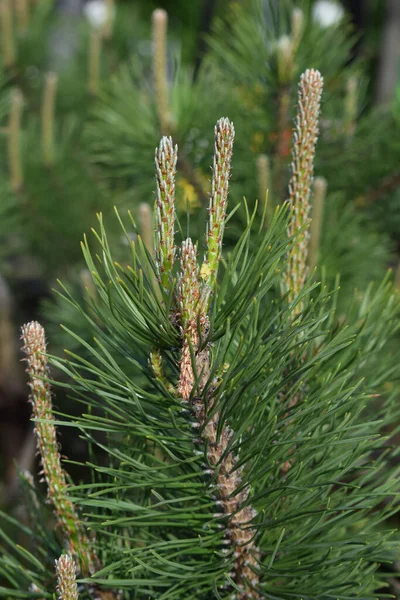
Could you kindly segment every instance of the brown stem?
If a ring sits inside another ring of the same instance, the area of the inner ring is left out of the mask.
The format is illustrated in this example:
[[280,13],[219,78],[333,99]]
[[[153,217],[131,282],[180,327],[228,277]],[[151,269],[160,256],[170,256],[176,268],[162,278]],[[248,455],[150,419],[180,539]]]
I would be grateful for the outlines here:
[[[235,595],[236,600],[257,600],[260,596],[256,589],[259,582],[257,571],[259,552],[255,542],[256,529],[252,523],[256,513],[249,503],[249,488],[243,485],[241,470],[237,467],[238,461],[233,451],[229,450],[232,440],[233,432],[226,421],[219,427],[222,418],[219,411],[213,412],[216,386],[210,386],[205,398],[205,389],[210,376],[211,365],[209,345],[200,348],[200,325],[202,339],[206,339],[210,321],[204,311],[204,300],[201,293],[196,248],[189,239],[182,243],[181,260],[181,273],[178,285],[178,302],[180,309],[180,316],[184,337],[181,353],[179,382],[177,391],[189,408],[194,421],[191,425],[200,432],[200,442],[204,447],[208,467],[204,473],[211,476],[216,482],[219,510],[217,515],[226,521],[226,549],[231,551],[234,559],[233,568],[230,576],[240,590]],[[195,360],[191,360],[194,352]]]

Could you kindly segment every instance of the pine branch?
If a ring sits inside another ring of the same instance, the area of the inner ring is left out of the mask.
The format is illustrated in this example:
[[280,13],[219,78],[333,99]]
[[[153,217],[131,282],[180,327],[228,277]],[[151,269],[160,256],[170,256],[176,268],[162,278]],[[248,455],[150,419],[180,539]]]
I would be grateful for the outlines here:
[[199,430],[201,440],[205,446],[208,465],[206,474],[216,477],[218,502],[221,511],[220,516],[228,519],[225,535],[227,547],[225,552],[231,552],[234,559],[234,565],[230,576],[237,590],[233,595],[237,600],[256,599],[261,597],[256,590],[258,582],[257,568],[259,552],[254,541],[256,530],[250,526],[257,513],[249,504],[249,488],[242,486],[241,472],[237,465],[238,459],[230,449],[233,432],[225,421],[221,424],[222,417],[220,412],[214,410],[213,386],[205,395],[205,388],[210,376],[210,346],[200,347],[200,339],[206,340],[209,327],[209,319],[207,313],[210,291],[214,291],[219,262],[221,258],[223,233],[226,214],[231,159],[234,134],[233,125],[226,119],[219,119],[215,129],[215,147],[212,189],[210,204],[209,228],[207,234],[208,251],[202,269],[202,276],[206,275],[205,282],[201,283],[196,247],[189,238],[183,242],[181,253],[181,270],[178,286],[178,303],[183,339],[180,363],[180,372],[177,392],[187,404],[192,396],[191,410],[194,418],[193,427]]
[[37,439],[37,444],[42,464],[44,477],[46,481],[49,501],[53,504],[57,521],[68,545],[69,553],[78,558],[83,574],[93,573],[98,567],[99,561],[83,529],[82,524],[68,495],[68,486],[65,473],[62,467],[55,428],[50,385],[47,380],[48,374],[45,335],[43,327],[38,322],[30,322],[22,328],[23,350],[27,357],[27,373],[29,374],[31,394],[30,398],[32,403],[34,417],[37,421],[35,431]]
[[[183,344],[180,362],[180,373],[177,391],[184,401],[188,402],[197,377],[201,377],[200,389],[203,389],[209,375],[208,351],[204,350],[198,354],[199,342],[198,326],[204,335],[208,326],[208,318],[204,311],[204,299],[202,299],[199,275],[199,267],[197,263],[197,249],[190,238],[182,242],[181,255],[181,271],[178,283],[178,304],[183,337]],[[192,351],[196,354],[195,372],[192,364]]]
[[[303,228],[296,238],[296,242],[289,254],[285,277],[286,290],[288,291],[288,301],[292,302],[298,297],[305,284],[307,273],[306,263],[307,259],[309,233],[304,229],[309,222],[311,184],[313,175],[315,148],[318,136],[318,122],[323,81],[319,72],[311,69],[306,71],[301,77],[299,87],[298,111],[295,126],[292,156],[292,174],[289,185],[290,199],[292,214],[288,232],[290,238]],[[297,303],[294,309],[296,315],[302,310],[302,303]]]
[[232,123],[226,118],[221,118],[217,123],[215,127],[214,152],[212,183],[212,188],[209,207],[209,221],[206,238],[207,244],[207,250],[200,274],[204,282],[208,294],[212,295],[216,286],[218,266],[221,258],[222,248],[222,242],[226,217],[226,213],[233,146],[235,131]]
[[177,158],[177,146],[174,147],[171,137],[163,137],[155,153],[156,191],[157,235],[155,253],[159,280],[164,291],[168,293],[172,280],[172,273],[175,257],[174,226],[175,228],[175,182]]

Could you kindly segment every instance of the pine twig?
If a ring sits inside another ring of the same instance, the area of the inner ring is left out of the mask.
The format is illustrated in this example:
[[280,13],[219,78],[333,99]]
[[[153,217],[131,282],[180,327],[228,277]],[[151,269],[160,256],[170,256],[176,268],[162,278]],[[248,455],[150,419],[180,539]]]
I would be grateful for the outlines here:
[[21,91],[18,89],[14,89],[11,99],[11,108],[9,117],[8,134],[8,157],[10,176],[10,184],[13,191],[17,192],[21,190],[23,185],[23,173],[20,148],[20,140],[21,124],[23,108],[23,97]]
[[57,580],[57,591],[59,600],[78,600],[79,596],[78,593],[78,589],[76,581],[76,566],[72,556],[68,554],[64,554],[54,563],[56,564]]
[[[311,186],[313,175],[315,148],[318,136],[318,122],[323,83],[323,79],[318,71],[312,69],[306,71],[301,77],[299,87],[298,109],[295,126],[292,155],[292,174],[289,185],[290,200],[292,214],[288,230],[289,238],[297,234],[294,246],[289,253],[286,271],[284,279],[289,302],[294,301],[300,293],[305,284],[307,273],[307,259],[309,234],[307,230],[298,233],[299,229],[308,225],[309,219]],[[301,303],[297,303],[294,310],[296,315],[302,311]]]
[[201,276],[204,281],[205,286],[209,295],[213,293],[216,285],[218,266],[221,258],[222,248],[222,242],[224,231],[228,195],[232,153],[235,132],[233,124],[226,118],[220,118],[215,127],[214,154],[212,184],[212,188],[209,209],[209,221],[206,239],[207,243],[207,250],[203,265],[201,269]]
[[56,73],[49,73],[46,78],[44,94],[41,112],[42,134],[42,143],[43,161],[46,166],[50,166],[54,161],[54,127],[55,105],[57,86],[58,79]]
[[47,485],[49,501],[53,504],[57,520],[67,543],[69,552],[79,560],[82,571],[85,575],[92,573],[98,568],[99,562],[83,529],[82,524],[68,495],[68,486],[65,473],[62,466],[56,435],[50,385],[47,380],[48,374],[45,335],[43,327],[38,322],[30,322],[22,328],[23,350],[26,355],[27,371],[29,375],[31,394],[30,398],[33,406],[33,415],[36,420],[35,431],[37,439],[37,444],[42,464],[44,477]]
[[180,362],[180,373],[177,391],[185,405],[192,399],[190,408],[194,421],[191,425],[200,432],[200,439],[204,444],[208,466],[206,473],[216,478],[220,517],[227,517],[226,542],[234,558],[233,570],[229,575],[239,590],[232,595],[236,600],[259,599],[260,595],[256,590],[258,583],[257,567],[259,552],[254,540],[256,529],[250,525],[257,514],[249,504],[249,490],[246,486],[238,494],[237,490],[243,486],[240,471],[236,469],[237,459],[229,448],[233,433],[226,422],[220,427],[221,415],[219,411],[213,412],[213,386],[207,393],[207,401],[204,397],[204,391],[210,376],[210,349],[208,344],[200,347],[200,338],[206,340],[209,327],[208,307],[210,294],[215,288],[218,265],[221,258],[222,240],[226,215],[230,166],[234,134],[233,124],[222,118],[216,125],[212,194],[210,200],[207,256],[200,272],[197,260],[197,250],[190,238],[183,242],[181,252],[181,269],[177,289],[178,307],[183,338]]
[[[249,525],[257,514],[248,503],[249,491],[246,487],[240,493],[235,493],[242,484],[240,472],[236,469],[237,459],[232,451],[228,450],[233,435],[232,431],[225,422],[219,436],[218,433],[221,416],[218,411],[208,417],[213,408],[213,399],[210,393],[207,399],[207,409],[203,396],[204,389],[210,376],[210,356],[209,347],[199,348],[199,326],[201,331],[202,338],[206,337],[209,325],[208,317],[204,310],[195,247],[190,239],[182,243],[181,264],[181,273],[178,288],[179,307],[183,333],[183,341],[180,364],[180,376],[178,386],[178,393],[187,404],[192,396],[193,427],[201,431],[201,438],[205,445],[208,465],[207,474],[215,475],[218,489],[218,505],[221,517],[229,517],[226,532],[226,540],[235,558],[233,570],[229,575],[241,591],[235,596],[236,600],[257,599],[261,596],[254,590],[258,583],[258,577],[256,572],[258,560],[258,550],[254,542],[255,529]],[[192,352],[195,356],[195,362],[193,366]]]
[[189,238],[182,243],[181,252],[181,270],[178,282],[178,304],[183,337],[183,344],[180,363],[180,373],[177,391],[184,401],[188,402],[197,377],[207,380],[209,368],[203,374],[194,371],[192,364],[192,351],[197,355],[197,366],[202,363],[197,354],[199,343],[198,324],[204,334],[208,324],[208,319],[204,311],[204,304],[202,300],[199,273],[199,267],[197,261],[197,248]]
[[155,253],[159,280],[164,291],[168,292],[172,279],[172,273],[175,257],[174,226],[175,228],[175,182],[177,158],[177,146],[174,146],[171,137],[163,137],[155,153],[156,189],[157,233]]

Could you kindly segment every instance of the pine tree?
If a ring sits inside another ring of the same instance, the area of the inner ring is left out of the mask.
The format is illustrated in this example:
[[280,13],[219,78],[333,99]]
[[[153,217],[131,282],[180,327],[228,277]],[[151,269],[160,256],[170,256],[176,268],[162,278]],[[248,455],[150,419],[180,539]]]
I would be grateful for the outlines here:
[[[335,311],[337,294],[307,278],[309,207],[322,80],[317,70],[307,70],[300,79],[289,202],[276,209],[267,227],[257,221],[258,208],[247,212],[247,223],[236,246],[225,254],[222,235],[234,212],[228,212],[228,188],[235,131],[232,122],[222,117],[215,128],[212,182],[205,242],[193,240],[178,221],[175,208],[175,172],[179,151],[170,137],[163,137],[155,153],[156,187],[156,226],[154,256],[139,237],[133,242],[120,216],[116,215],[131,244],[131,261],[126,268],[113,259],[102,218],[95,236],[100,251],[94,256],[86,239],[82,250],[99,297],[85,316],[93,333],[92,342],[76,339],[83,349],[62,359],[47,356],[43,327],[33,321],[22,329],[40,457],[56,528],[49,524],[45,502],[27,474],[21,478],[31,500],[31,526],[3,515],[15,538],[26,535],[24,550],[4,529],[1,535],[1,572],[8,585],[0,589],[2,597],[52,598],[56,588],[60,598],[244,599],[277,598],[334,599],[383,597],[386,578],[383,566],[397,547],[386,521],[398,506],[398,469],[391,464],[398,451],[389,444],[399,418],[395,390],[384,386],[396,373],[398,362],[385,351],[387,342],[398,326],[400,305],[387,280],[348,310],[344,324]],[[56,425],[69,426],[89,444],[88,482],[73,486],[66,475],[56,441]],[[69,375],[68,391],[83,405],[82,415],[72,420],[65,415],[54,416],[47,361]],[[204,245],[204,260],[198,261],[199,244]],[[105,460],[99,462],[95,449],[104,451]],[[77,311],[83,308],[69,296]],[[176,228],[183,240],[178,246]]]

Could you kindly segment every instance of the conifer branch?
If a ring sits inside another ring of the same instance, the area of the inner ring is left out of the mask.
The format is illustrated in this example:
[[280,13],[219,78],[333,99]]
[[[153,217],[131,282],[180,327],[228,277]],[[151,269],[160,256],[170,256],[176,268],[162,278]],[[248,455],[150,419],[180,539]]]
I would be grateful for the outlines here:
[[313,271],[317,264],[320,246],[321,232],[325,199],[327,187],[327,182],[325,178],[321,177],[316,177],[313,186],[313,198],[311,216],[310,235],[309,248],[308,263],[310,271]]
[[[186,404],[194,391],[192,410],[194,421],[193,426],[201,431],[201,438],[207,448],[206,453],[208,465],[207,473],[216,477],[221,517],[229,517],[226,532],[226,540],[234,558],[234,569],[229,575],[241,591],[234,596],[237,600],[258,599],[259,595],[255,590],[258,580],[257,572],[258,552],[254,542],[256,530],[250,526],[256,514],[249,504],[249,488],[244,488],[240,493],[235,491],[242,486],[240,470],[236,468],[237,459],[228,449],[233,433],[225,422],[219,436],[218,432],[221,416],[218,411],[208,417],[213,408],[212,389],[207,399],[207,409],[202,395],[210,375],[210,359],[209,346],[199,350],[199,328],[203,339],[208,333],[209,321],[204,309],[204,299],[201,294],[196,246],[188,238],[182,245],[181,261],[182,269],[178,286],[179,307],[183,334],[183,343],[180,364],[180,376],[178,386],[178,393]],[[195,373],[193,367],[192,352],[195,356]],[[197,390],[193,389],[198,379]]]
[[172,280],[172,273],[175,256],[174,228],[175,226],[175,182],[177,158],[177,146],[173,145],[172,138],[168,137],[163,137],[155,153],[156,194],[157,235],[155,253],[159,280],[163,289],[167,292]]
[[55,561],[56,565],[57,581],[57,591],[59,600],[78,600],[79,596],[78,593],[78,589],[76,581],[76,566],[74,560],[70,554],[63,554],[59,559]]
[[170,133],[170,118],[167,67],[167,30],[168,16],[166,11],[162,9],[153,10],[152,19],[153,62],[153,76],[155,95],[160,128],[163,135]]
[[2,0],[0,4],[1,29],[3,64],[5,68],[11,68],[15,63],[15,45],[13,23],[12,0]]
[[33,416],[37,420],[35,430],[38,448],[43,468],[43,473],[47,486],[49,501],[53,504],[58,523],[68,545],[68,551],[80,561],[82,572],[86,575],[95,571],[98,566],[98,560],[84,531],[82,525],[71,501],[68,497],[68,486],[65,473],[62,467],[60,454],[56,437],[50,385],[47,380],[48,374],[48,367],[46,353],[45,333],[43,328],[38,322],[31,322],[22,327],[23,350],[26,355],[27,371],[30,380],[29,384],[31,391],[30,399],[33,407]]
[[226,538],[227,552],[231,551],[234,562],[230,576],[240,591],[233,594],[235,600],[256,599],[260,597],[256,589],[258,582],[257,568],[259,552],[254,541],[256,529],[250,525],[257,514],[249,503],[249,488],[245,487],[237,493],[242,486],[241,470],[237,468],[237,459],[229,448],[233,433],[225,421],[220,429],[221,415],[219,411],[213,412],[215,387],[211,386],[205,401],[204,391],[210,376],[210,352],[209,345],[200,348],[200,339],[206,339],[209,327],[208,308],[208,296],[204,294],[204,284],[201,280],[206,274],[209,288],[214,289],[218,265],[221,255],[222,241],[227,204],[229,176],[234,133],[233,125],[226,119],[220,119],[216,127],[212,194],[210,204],[210,224],[208,232],[208,253],[200,275],[197,259],[197,249],[190,238],[182,242],[181,257],[181,270],[177,289],[178,307],[183,338],[180,362],[180,373],[177,391],[185,404],[193,397],[190,408],[194,421],[191,425],[200,432],[200,440],[205,444],[208,467],[206,473],[215,477],[217,483],[219,516],[227,518]]
[[46,166],[50,166],[54,161],[54,127],[55,105],[58,78],[55,73],[49,73],[46,77],[44,94],[41,113],[42,133],[42,143],[43,161]]
[[[180,365],[180,374],[178,386],[178,393],[186,403],[188,402],[195,383],[196,377],[201,375],[201,371],[197,371],[200,361],[197,356],[196,366],[196,374],[193,369],[191,352],[197,353],[199,342],[198,326],[200,325],[203,331],[208,324],[208,320],[202,309],[203,303],[201,297],[201,292],[199,274],[199,267],[197,261],[197,249],[190,238],[182,242],[181,255],[181,271],[178,284],[178,304],[183,337],[183,344]],[[206,380],[209,372],[205,372],[202,377],[206,376]]]
[[[318,136],[318,121],[323,83],[323,79],[318,71],[312,69],[306,71],[301,77],[299,87],[298,109],[293,140],[292,161],[292,174],[289,185],[290,201],[292,209],[292,214],[288,230],[289,237],[294,236],[299,229],[307,225],[309,220],[311,186],[313,173],[315,149]],[[294,245],[289,253],[285,277],[285,284],[289,302],[293,301],[299,294],[305,285],[307,270],[308,239],[310,234],[304,229],[298,236]],[[299,302],[295,309],[296,315],[303,310]]]
[[8,134],[8,156],[10,175],[10,184],[13,191],[16,192],[21,190],[23,183],[23,173],[20,148],[20,141],[21,123],[23,107],[23,97],[21,91],[15,88],[11,98],[11,109],[9,117]]
[[222,251],[222,242],[225,224],[227,203],[229,187],[229,181],[234,138],[235,133],[233,124],[226,118],[220,118],[215,127],[214,152],[212,183],[212,188],[209,206],[209,221],[206,238],[207,244],[207,250],[205,259],[201,269],[201,276],[207,288],[212,295],[216,284],[218,267]]

